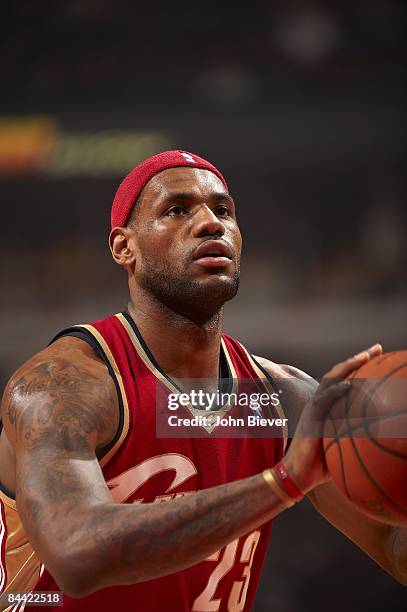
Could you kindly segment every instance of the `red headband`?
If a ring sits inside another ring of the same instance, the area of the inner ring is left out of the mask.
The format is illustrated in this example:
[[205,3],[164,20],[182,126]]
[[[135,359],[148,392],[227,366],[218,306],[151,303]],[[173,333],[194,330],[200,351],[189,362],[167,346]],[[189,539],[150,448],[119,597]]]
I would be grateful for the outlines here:
[[185,151],[177,150],[161,152],[149,158],[144,161],[130,172],[124,179],[117,190],[112,206],[111,213],[111,222],[112,228],[118,226],[122,227],[126,225],[134,205],[140,193],[149,180],[155,175],[163,170],[174,167],[191,167],[208,170],[214,173],[222,182],[227,190],[228,187],[225,179],[216,167],[206,160],[194,154]]

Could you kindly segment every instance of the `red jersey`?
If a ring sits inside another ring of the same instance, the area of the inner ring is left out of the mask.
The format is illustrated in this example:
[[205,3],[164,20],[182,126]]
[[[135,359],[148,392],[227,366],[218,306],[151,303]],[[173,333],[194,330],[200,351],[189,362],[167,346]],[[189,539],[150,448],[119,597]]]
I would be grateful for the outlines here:
[[[199,437],[157,437],[157,390],[168,395],[179,390],[175,383],[163,372],[146,345],[135,323],[126,311],[88,325],[81,325],[62,331],[56,338],[66,335],[75,335],[87,340],[106,363],[118,391],[121,414],[120,425],[114,440],[99,456],[100,465],[114,501],[121,503],[167,503],[174,498],[221,484],[252,476],[277,463],[283,455],[286,437],[284,429],[274,438],[232,437],[216,437],[215,427],[200,427]],[[250,611],[259,580],[272,525],[270,521],[232,542],[203,561],[185,570],[160,578],[128,586],[111,586],[79,600],[64,595],[63,606],[47,609],[77,612],[121,610],[143,612],[203,612]],[[264,392],[273,393],[272,382],[240,343],[225,334],[221,336],[221,360],[232,385],[250,379]],[[59,591],[59,587],[45,568],[35,587],[34,591]],[[177,414],[194,416],[193,409],[184,405]],[[282,417],[280,406],[272,408],[275,417]],[[232,405],[222,412],[231,416],[236,407]],[[21,606],[7,608],[15,612],[25,609]]]

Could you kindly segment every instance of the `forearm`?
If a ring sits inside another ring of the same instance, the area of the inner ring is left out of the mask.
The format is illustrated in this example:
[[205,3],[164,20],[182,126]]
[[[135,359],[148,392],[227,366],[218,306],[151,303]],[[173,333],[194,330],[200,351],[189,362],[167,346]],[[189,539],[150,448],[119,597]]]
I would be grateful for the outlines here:
[[389,531],[386,544],[386,551],[392,571],[392,574],[402,585],[407,586],[407,528],[403,527],[389,527]]
[[[80,527],[70,538],[66,545],[76,549],[77,568],[71,575],[85,578],[87,585],[72,585],[72,590],[78,592],[81,596],[110,585],[127,584],[148,580],[176,572],[203,560],[233,540],[257,527],[280,513],[285,507],[263,479],[262,474],[253,477],[198,492],[175,500],[157,504],[132,505],[100,504],[85,515]],[[89,568],[92,578],[91,584],[85,568]]]
[[359,511],[357,507],[339,492],[332,481],[316,488],[307,496],[320,514],[345,535],[387,572],[403,584],[407,584],[407,528],[395,527],[376,521]]

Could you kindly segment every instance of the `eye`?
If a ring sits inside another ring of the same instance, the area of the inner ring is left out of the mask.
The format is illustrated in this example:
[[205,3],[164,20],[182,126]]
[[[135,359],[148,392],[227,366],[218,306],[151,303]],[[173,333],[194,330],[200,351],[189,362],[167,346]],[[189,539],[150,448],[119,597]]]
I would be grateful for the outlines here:
[[184,215],[187,214],[187,211],[183,206],[179,205],[175,205],[168,210],[166,214],[169,216],[174,216],[179,217]]
[[225,205],[220,205],[215,208],[215,212],[217,215],[218,216],[223,218],[226,217],[230,215],[230,211],[228,207]]

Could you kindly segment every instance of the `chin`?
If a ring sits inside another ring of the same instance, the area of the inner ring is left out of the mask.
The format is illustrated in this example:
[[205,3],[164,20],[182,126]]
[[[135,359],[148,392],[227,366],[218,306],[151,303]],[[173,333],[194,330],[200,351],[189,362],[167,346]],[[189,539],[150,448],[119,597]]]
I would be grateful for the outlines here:
[[237,294],[239,286],[239,277],[227,275],[223,273],[218,273],[216,274],[212,274],[206,278],[199,281],[201,287],[205,287],[206,291],[216,295],[225,302],[233,298]]

